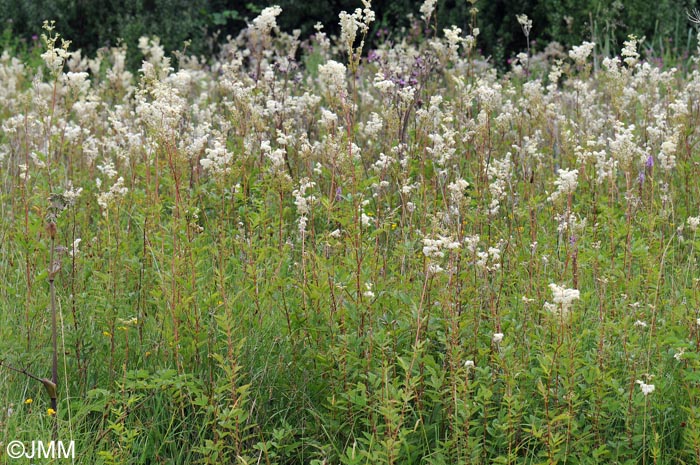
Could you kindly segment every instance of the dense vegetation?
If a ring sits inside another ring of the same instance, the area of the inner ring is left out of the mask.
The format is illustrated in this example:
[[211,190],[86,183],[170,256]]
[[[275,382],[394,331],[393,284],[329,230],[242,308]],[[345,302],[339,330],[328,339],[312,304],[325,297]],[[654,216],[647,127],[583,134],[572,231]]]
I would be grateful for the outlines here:
[[[410,0],[374,1],[376,20],[369,26],[368,45],[373,47],[388,39],[393,40],[411,33],[418,40],[429,30],[439,31],[454,24],[465,30],[470,22],[472,7],[480,10],[475,20],[482,33],[477,48],[502,71],[508,61],[527,46],[515,19],[518,14],[526,14],[533,20],[536,42],[532,45],[541,52],[550,42],[557,42],[567,49],[588,40],[598,43],[598,52],[607,55],[619,50],[629,33],[646,39],[639,48],[651,48],[659,58],[687,57],[695,47],[695,38],[686,20],[686,12],[700,5],[697,0],[627,0],[623,1],[597,0],[520,0],[516,1],[490,0],[438,0],[431,24],[419,23],[421,2]],[[235,36],[266,7],[273,3],[280,5],[286,13],[277,20],[282,30],[290,33],[299,28],[302,41],[314,33],[314,26],[318,21],[324,24],[329,35],[337,35],[341,29],[336,16],[341,11],[352,11],[361,5],[361,0],[332,0],[315,2],[252,0],[245,2],[232,2],[224,0],[101,0],[97,1],[73,0],[0,0],[0,32],[6,31],[5,41],[15,48],[30,49],[39,44],[38,40],[44,20],[55,20],[58,30],[73,41],[73,47],[93,56],[99,48],[118,45],[120,39],[134,51],[141,36],[159,36],[167,54],[182,49],[186,40],[188,53],[211,57],[226,40],[227,35]],[[131,52],[127,57],[129,69],[134,72],[140,65],[139,55]]]
[[[296,36],[278,30],[286,11],[267,7],[209,63],[181,52],[172,60],[157,39],[141,37],[138,51],[115,45],[92,57],[73,51],[49,25],[28,63],[6,51],[0,59],[0,376],[1,455],[10,440],[75,439],[76,462],[108,464],[196,463],[335,464],[492,464],[700,463],[700,281],[697,277],[699,206],[700,75],[697,50],[676,68],[664,67],[631,36],[612,59],[587,41],[569,49],[523,50],[502,75],[478,53],[477,13],[468,25],[361,48],[376,19],[370,7],[340,15],[341,33],[333,40],[319,30],[303,48]],[[525,38],[538,36],[529,17],[512,19]],[[124,66],[132,52],[143,62],[135,75]],[[418,20],[431,25],[430,2],[425,2]]]

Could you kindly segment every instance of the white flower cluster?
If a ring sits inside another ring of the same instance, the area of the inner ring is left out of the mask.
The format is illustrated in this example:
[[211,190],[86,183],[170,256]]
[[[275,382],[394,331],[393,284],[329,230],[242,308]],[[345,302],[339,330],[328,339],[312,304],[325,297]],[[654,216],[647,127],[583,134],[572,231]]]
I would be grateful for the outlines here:
[[447,42],[447,48],[449,52],[449,58],[452,60],[456,60],[458,57],[458,51],[460,44],[464,43],[467,40],[461,36],[462,29],[453,25],[450,29],[444,29],[445,38]]
[[448,190],[454,195],[461,196],[464,192],[470,185],[466,180],[460,178],[455,181],[451,183],[447,186]]
[[308,221],[308,217],[311,212],[311,207],[316,200],[315,195],[307,195],[306,192],[308,189],[313,188],[316,184],[307,178],[302,178],[299,183],[299,188],[293,191],[294,200],[299,216],[299,221],[298,219],[300,233],[304,236],[306,232],[306,228]]
[[230,170],[230,164],[233,158],[233,154],[229,151],[223,143],[218,140],[213,140],[213,147],[205,149],[206,156],[200,160],[200,164],[204,170],[209,171],[217,175],[222,175],[228,173]]
[[476,260],[475,265],[480,269],[487,272],[493,272],[498,271],[501,267],[501,249],[494,247],[489,247],[486,251],[478,250],[476,253]]
[[558,315],[565,317],[569,314],[574,301],[580,299],[580,294],[579,290],[566,288],[550,282],[549,287],[553,296],[553,303],[546,302],[544,306],[546,310]]
[[463,240],[463,244],[464,243],[466,248],[470,253],[475,254],[476,254],[480,240],[480,236],[478,235],[475,235],[471,236],[465,236]]
[[539,148],[539,144],[541,143],[541,134],[536,134],[535,137],[524,136],[522,142],[521,146],[514,144],[512,146],[518,153],[518,155],[524,159],[529,160],[533,160],[534,162],[538,162],[542,160],[543,156]]
[[456,140],[455,142],[456,131],[449,129],[445,129],[442,134],[436,133],[429,134],[428,137],[432,143],[432,147],[427,147],[426,149],[432,156],[434,160],[439,167],[445,167],[450,161],[456,153]]
[[679,349],[678,347],[678,352],[675,353],[673,357],[674,357],[674,359],[678,361],[682,361],[683,360],[686,349],[685,347],[680,347]]
[[624,42],[624,46],[621,54],[624,58],[624,62],[631,68],[638,62],[640,56],[637,50],[637,45],[639,41],[635,35],[629,35],[627,40]]
[[19,178],[25,182],[28,182],[31,178],[31,174],[30,176],[27,164],[18,164],[19,172]]
[[443,272],[444,270],[437,261],[446,255],[445,254],[444,249],[449,250],[455,250],[460,247],[460,243],[448,237],[438,236],[435,240],[428,237],[423,238],[423,253],[428,259],[428,265],[427,270],[429,275],[434,275]]
[[374,163],[372,167],[376,172],[381,173],[388,169],[392,165],[396,163],[396,161],[394,158],[383,153],[380,153],[378,160]]
[[272,151],[271,145],[269,140],[261,141],[261,150],[265,157],[270,161],[271,165],[270,171],[273,173],[279,173],[284,171],[285,161],[285,156],[286,152],[284,148],[278,148]]
[[375,14],[371,8],[371,1],[367,0],[362,0],[364,9],[357,8],[352,15],[342,10],[339,16],[341,29],[340,42],[344,47],[350,57],[360,53],[363,45],[363,41],[357,49],[353,48],[357,35],[358,30],[365,34],[369,31],[369,26],[375,19]]
[[452,209],[453,213],[459,213],[459,206],[465,198],[465,190],[469,187],[469,183],[465,180],[460,178],[453,182],[447,185],[447,189],[449,193],[450,197],[450,202]]
[[480,29],[478,28],[473,28],[472,33],[467,35],[464,39],[465,49],[466,47],[467,52],[471,52],[471,51],[476,45],[476,40],[480,33]]
[[373,299],[375,298],[375,294],[372,290],[374,285],[370,282],[366,282],[365,285],[365,291],[361,294],[365,297],[369,299]]
[[168,59],[165,54],[164,48],[160,43],[160,39],[157,37],[140,36],[138,43],[138,47],[141,52],[147,59],[147,61],[155,66],[158,66]]
[[119,177],[115,183],[108,191],[100,193],[97,197],[97,201],[99,205],[103,210],[103,215],[107,216],[106,215],[106,211],[110,204],[116,200],[120,198],[125,196],[128,192],[128,188],[124,186],[124,181],[123,177]]
[[147,60],[142,61],[142,65],[139,70],[143,75],[144,83],[156,81],[164,81],[173,70],[171,66],[171,59],[167,57],[158,37],[149,37],[143,36],[139,38],[138,47]]
[[162,137],[167,138],[172,138],[178,132],[182,118],[187,107],[187,103],[185,99],[179,95],[179,90],[167,83],[160,81],[154,81],[148,93],[140,96],[139,101],[136,107],[136,113],[139,117],[141,121],[154,130]]
[[493,111],[500,104],[502,96],[502,86],[498,83],[490,83],[483,80],[480,80],[476,89],[476,98],[482,110],[486,116]]
[[568,214],[564,213],[555,215],[555,219],[557,220],[557,232],[561,234],[567,231],[574,234],[581,234],[584,230],[587,223],[587,219],[578,217],[573,213]]
[[69,72],[61,75],[60,79],[63,85],[64,85],[76,96],[87,93],[90,87],[90,83],[88,79],[88,72]]
[[569,51],[569,57],[573,59],[577,65],[581,66],[585,64],[587,59],[595,47],[595,43],[593,42],[584,41],[581,45],[572,47],[572,50]]
[[115,168],[114,163],[110,160],[106,160],[101,164],[97,165],[97,169],[108,178],[115,178],[118,173]]
[[261,34],[266,35],[277,28],[276,18],[281,14],[282,10],[281,6],[274,5],[263,9],[259,15],[253,21],[252,28]]
[[76,238],[73,243],[71,248],[68,252],[69,256],[73,258],[77,257],[80,253],[79,246],[82,241],[82,239],[80,238]]
[[421,14],[422,19],[427,23],[429,22],[435,8],[437,0],[425,0],[421,6],[419,10]]
[[384,122],[380,115],[375,112],[371,112],[369,120],[365,124],[363,128],[364,135],[369,138],[372,138],[378,135],[383,128]]
[[41,37],[47,48],[45,52],[40,55],[52,75],[57,76],[63,68],[65,62],[70,56],[68,49],[70,41],[62,40],[61,48],[56,46],[58,35],[53,33],[54,27],[54,21],[49,22],[45,20],[42,27],[48,32],[42,34]]
[[330,129],[337,125],[338,121],[338,115],[332,111],[322,108],[321,111],[321,118],[318,123],[328,129]]
[[527,67],[529,66],[529,62],[530,58],[527,53],[523,52],[519,52],[514,59],[511,64],[512,71],[516,76],[521,77],[525,77]]
[[396,86],[394,82],[384,76],[381,72],[377,72],[374,77],[373,82],[373,86],[377,89],[384,94],[388,94],[394,90]]
[[608,138],[611,154],[616,161],[625,169],[629,169],[633,164],[635,160],[639,160],[642,156],[643,152],[636,142],[634,133],[635,125],[625,126],[623,122],[617,121],[615,125],[615,137],[612,139]]
[[559,169],[558,176],[554,183],[557,186],[557,190],[549,196],[548,200],[554,201],[563,196],[565,197],[573,194],[578,184],[577,180],[578,172],[577,168],[573,170]]
[[473,265],[480,270],[488,273],[498,271],[501,267],[501,248],[502,244],[499,244],[499,247],[489,247],[485,252],[479,245],[480,239],[480,235],[474,235],[472,236],[465,236],[463,240],[465,247],[474,257]]
[[72,182],[69,181],[68,184],[63,193],[63,196],[66,200],[69,205],[74,205],[84,188],[80,188],[74,189]]
[[678,137],[676,133],[672,137],[664,141],[661,145],[661,149],[658,156],[659,162],[660,167],[665,171],[669,171],[676,167],[676,159],[675,155],[677,147],[677,142]]
[[321,83],[327,91],[329,95],[345,95],[347,88],[346,76],[347,68],[343,64],[330,59],[329,61],[323,64],[318,67],[319,77]]
[[494,216],[499,210],[501,201],[506,197],[512,176],[513,165],[511,161],[511,154],[509,151],[502,160],[494,159],[488,168],[488,176],[492,181],[489,186],[489,190],[492,196],[491,202],[489,206],[489,213]]
[[41,54],[41,57],[44,61],[47,67],[54,74],[58,73],[63,67],[65,61],[68,56],[68,52],[65,48],[61,48],[51,47],[45,52]]
[[647,384],[644,382],[640,380],[636,380],[636,383],[639,385],[643,395],[646,396],[651,393],[653,393],[655,389],[655,385],[651,384]]
[[700,217],[688,217],[687,219],[687,223],[689,227],[693,232],[697,231],[698,227],[699,225],[700,227]]
[[533,24],[532,20],[528,18],[528,16],[524,14],[517,14],[516,18],[522,29],[525,36],[528,37],[531,30]]
[[434,239],[428,237],[424,237],[423,242],[423,253],[427,258],[436,259],[444,257],[443,249],[452,250],[460,249],[460,243],[451,238],[438,235],[438,237]]

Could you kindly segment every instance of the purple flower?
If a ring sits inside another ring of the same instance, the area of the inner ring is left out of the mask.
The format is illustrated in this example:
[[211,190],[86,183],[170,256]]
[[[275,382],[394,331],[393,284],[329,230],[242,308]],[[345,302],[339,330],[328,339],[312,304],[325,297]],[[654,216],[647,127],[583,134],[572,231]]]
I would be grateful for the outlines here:
[[646,163],[645,165],[647,169],[649,169],[653,168],[654,164],[654,160],[652,155],[649,155],[649,156],[646,161]]
[[336,190],[335,200],[338,201],[340,201],[342,198],[342,191],[341,187],[337,187]]
[[639,173],[638,180],[639,184],[642,186],[645,180],[645,175],[644,171],[640,171]]

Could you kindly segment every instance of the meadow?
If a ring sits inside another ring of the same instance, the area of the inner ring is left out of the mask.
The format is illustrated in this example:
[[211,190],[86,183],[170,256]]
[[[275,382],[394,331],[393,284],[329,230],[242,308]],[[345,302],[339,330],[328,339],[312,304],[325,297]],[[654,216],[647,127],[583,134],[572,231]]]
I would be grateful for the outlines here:
[[[0,462],[27,463],[6,456],[10,440],[75,440],[75,464],[700,464],[700,281],[697,269],[700,184],[700,50],[674,68],[644,57],[643,39],[631,36],[616,56],[604,56],[592,41],[566,50],[554,44],[539,52],[524,50],[503,74],[478,53],[477,27],[453,28],[431,28],[431,1],[426,1],[417,20],[424,32],[391,38],[374,50],[362,46],[374,16],[370,5],[340,16],[342,35],[328,38],[321,25],[309,41],[276,28],[280,8],[267,8],[209,62],[183,51],[167,57],[157,38],[142,38],[137,51],[117,45],[85,58],[47,23],[40,50],[19,56],[5,50],[0,65]],[[126,69],[127,53],[144,56],[137,74]],[[518,18],[526,37],[536,34],[525,16]],[[32,463],[71,463],[52,459]]]

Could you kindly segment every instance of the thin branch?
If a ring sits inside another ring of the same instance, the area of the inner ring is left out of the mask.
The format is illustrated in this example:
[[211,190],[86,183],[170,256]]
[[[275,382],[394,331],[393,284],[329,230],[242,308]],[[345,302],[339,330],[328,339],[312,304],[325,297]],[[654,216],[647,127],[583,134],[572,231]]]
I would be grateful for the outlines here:
[[24,375],[28,377],[37,381],[42,382],[42,378],[40,378],[30,373],[25,369],[19,369],[9,364],[3,360],[0,360],[0,367],[4,367],[9,369],[10,370]]
[[10,370],[24,375],[28,377],[41,383],[44,387],[47,393],[52,401],[52,406],[57,396],[57,387],[56,383],[51,380],[47,378],[41,378],[29,372],[25,369],[19,369],[7,363],[3,360],[0,360],[0,367],[4,367]]

